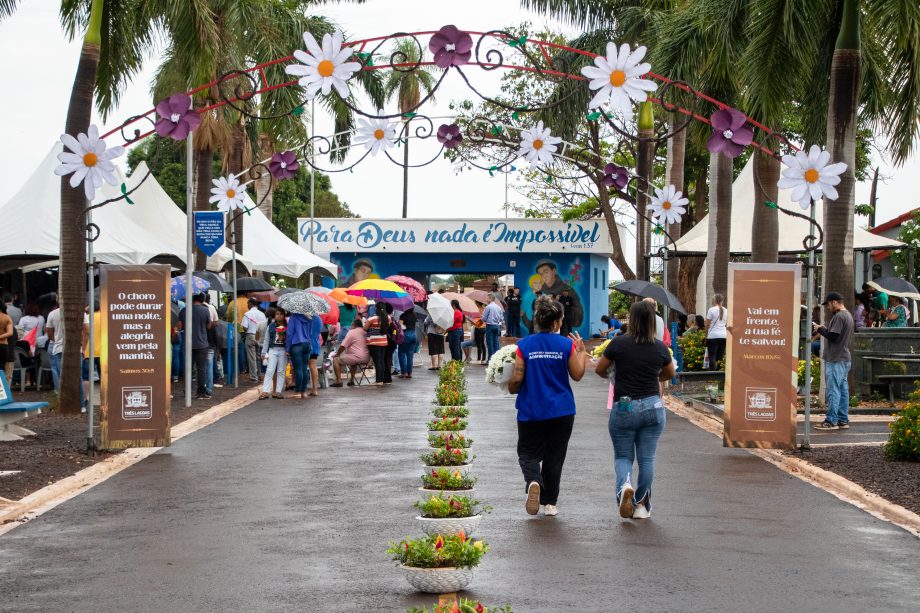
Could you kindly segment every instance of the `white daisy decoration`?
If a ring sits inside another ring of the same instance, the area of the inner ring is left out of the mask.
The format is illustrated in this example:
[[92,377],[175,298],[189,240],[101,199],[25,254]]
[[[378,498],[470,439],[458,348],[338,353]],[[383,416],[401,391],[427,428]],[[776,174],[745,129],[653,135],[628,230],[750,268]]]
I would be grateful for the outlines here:
[[687,198],[683,197],[682,192],[677,190],[674,185],[670,185],[662,189],[654,188],[655,196],[651,198],[650,208],[652,216],[660,223],[665,224],[672,224],[680,222],[683,214],[685,214],[688,202]]
[[222,177],[212,180],[214,186],[211,190],[212,195],[209,199],[209,202],[216,203],[219,210],[226,213],[244,207],[244,202],[245,188],[240,185],[240,181],[236,177],[230,176],[228,177]]
[[545,128],[542,121],[538,121],[534,128],[522,129],[520,133],[521,138],[520,147],[517,154],[524,157],[532,167],[538,168],[553,161],[553,155],[557,150],[557,145],[562,142],[562,138],[552,136],[550,128]]
[[92,201],[95,195],[95,190],[106,182],[113,186],[118,184],[113,159],[123,155],[124,147],[117,146],[107,149],[104,141],[99,138],[98,130],[95,125],[91,125],[86,134],[80,133],[76,138],[67,134],[62,134],[60,140],[69,151],[64,151],[57,156],[61,164],[53,170],[56,175],[63,176],[73,173],[70,179],[70,187],[77,188],[82,181],[86,199]]
[[598,91],[589,103],[589,108],[593,109],[608,103],[614,112],[619,112],[627,119],[633,116],[632,103],[647,102],[647,92],[655,91],[658,86],[654,82],[640,78],[651,70],[650,64],[642,62],[647,50],[643,45],[631,52],[629,44],[622,44],[618,51],[615,43],[609,42],[606,49],[606,56],[595,57],[593,66],[585,66],[580,71],[589,81],[589,89]]
[[816,145],[812,145],[807,155],[802,151],[797,152],[793,155],[784,155],[781,160],[787,168],[782,171],[782,178],[777,182],[777,186],[782,189],[792,189],[791,199],[798,202],[802,209],[807,209],[813,200],[826,199],[835,200],[839,197],[835,186],[841,182],[840,175],[848,168],[845,163],[830,164],[830,153]]
[[350,48],[343,48],[344,35],[338,31],[333,34],[324,34],[321,47],[310,32],[304,32],[303,37],[308,51],[295,50],[292,55],[301,63],[286,65],[285,72],[299,77],[298,84],[306,89],[307,99],[312,99],[319,91],[328,96],[333,86],[342,98],[347,98],[349,94],[348,80],[361,69],[361,64],[347,61],[354,51]]
[[[396,126],[385,119],[377,119],[359,118],[359,124],[357,132],[356,144],[363,144],[366,149],[370,151],[373,157],[382,150],[390,149],[394,146],[396,138]],[[377,112],[382,114],[382,110]]]

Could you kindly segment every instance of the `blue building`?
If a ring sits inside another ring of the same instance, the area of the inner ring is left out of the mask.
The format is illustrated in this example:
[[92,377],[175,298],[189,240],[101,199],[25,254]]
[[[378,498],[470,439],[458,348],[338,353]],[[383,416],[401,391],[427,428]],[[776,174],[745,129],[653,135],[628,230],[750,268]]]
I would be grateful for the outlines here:
[[533,300],[540,294],[560,294],[567,288],[576,303],[574,311],[574,328],[584,337],[601,327],[600,317],[608,312],[608,267],[612,246],[606,224],[600,220],[566,222],[559,219],[319,219],[303,219],[299,220],[300,246],[314,251],[338,264],[338,285],[345,286],[368,277],[384,278],[398,273],[417,280],[429,289],[431,274],[513,275],[523,299],[522,317],[524,334],[531,321]]

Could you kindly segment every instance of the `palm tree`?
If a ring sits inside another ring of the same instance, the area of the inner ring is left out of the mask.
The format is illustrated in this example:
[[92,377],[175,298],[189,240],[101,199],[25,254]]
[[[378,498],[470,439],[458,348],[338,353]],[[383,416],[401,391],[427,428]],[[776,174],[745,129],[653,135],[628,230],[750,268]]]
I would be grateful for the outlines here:
[[[71,38],[83,33],[83,43],[68,107],[64,131],[69,134],[85,133],[90,124],[95,90],[97,106],[104,117],[115,107],[125,82],[140,69],[155,30],[157,10],[156,2],[141,0],[62,0],[61,19],[64,29]],[[64,333],[67,339],[80,339],[86,295],[86,251],[84,225],[85,196],[82,188],[70,188],[69,177],[61,177],[61,194],[59,295]],[[64,344],[59,405],[62,413],[77,413],[80,409],[80,345],[76,341]],[[11,15],[19,4],[17,0],[0,0],[0,18]]]
[[[434,89],[436,82],[432,73],[419,65],[415,70],[396,69],[392,70],[386,79],[383,86],[385,97],[390,98],[396,94],[400,112],[406,114],[413,110],[419,103],[422,96],[428,94]],[[401,63],[418,65],[424,58],[417,43],[413,39],[403,38],[396,44],[395,55],[401,58]],[[403,195],[402,218],[407,218],[408,196],[408,179],[410,127],[411,117],[405,115],[403,132],[404,158],[403,166],[404,182]]]

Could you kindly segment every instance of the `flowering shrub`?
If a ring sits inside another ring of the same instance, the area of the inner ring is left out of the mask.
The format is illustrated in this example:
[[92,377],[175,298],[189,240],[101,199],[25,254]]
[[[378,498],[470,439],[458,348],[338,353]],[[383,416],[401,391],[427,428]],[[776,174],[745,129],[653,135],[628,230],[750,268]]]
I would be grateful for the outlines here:
[[683,369],[686,371],[699,371],[703,370],[703,364],[706,347],[706,334],[703,330],[696,332],[689,332],[678,339],[678,347],[683,355]]
[[435,391],[435,403],[440,406],[464,406],[467,401],[467,395],[463,386],[455,382],[443,382],[438,384]]
[[406,610],[406,613],[510,613],[514,613],[508,604],[500,608],[490,608],[485,606],[481,602],[460,598],[459,603],[445,604],[434,604],[430,609],[427,607],[414,607]]
[[458,466],[467,464],[469,459],[468,452],[465,448],[454,447],[448,446],[434,449],[421,455],[420,458],[425,465],[432,466]]
[[488,551],[488,547],[484,541],[468,539],[461,530],[457,535],[448,537],[440,535],[433,537],[424,537],[417,539],[406,539],[398,543],[392,542],[387,551],[395,561],[407,566],[418,568],[472,568],[479,564],[484,554]]
[[464,374],[465,363],[460,360],[453,360],[446,363],[439,372],[439,385],[445,383],[455,383],[465,388],[465,372]]
[[456,417],[453,418],[445,417],[443,418],[438,418],[427,422],[428,429],[432,431],[460,431],[465,429],[467,425],[467,420]]
[[910,394],[908,405],[898,414],[896,419],[888,426],[890,430],[889,439],[885,446],[885,455],[891,459],[898,460],[920,461],[920,392],[915,391]]
[[466,496],[450,494],[446,496],[442,494],[436,495],[432,495],[426,499],[421,501],[417,501],[414,506],[421,510],[423,518],[461,518],[470,517],[479,513],[479,501]]
[[[812,378],[811,385],[811,392],[816,394],[819,390],[820,382],[820,359],[816,356],[811,357],[811,374]],[[797,367],[797,379],[799,388],[803,387],[805,383],[805,366],[806,362],[803,360],[799,360]]]
[[473,439],[468,437],[458,432],[447,435],[435,434],[430,434],[428,438],[429,446],[440,448],[447,447],[468,448],[473,444]]
[[486,368],[486,382],[496,384],[507,384],[510,379],[514,364],[517,350],[517,345],[513,344],[504,346],[491,357]]
[[424,488],[428,489],[451,490],[466,490],[471,489],[475,486],[476,479],[457,468],[451,469],[452,468],[441,467],[422,474],[421,478]]
[[469,409],[464,406],[439,406],[432,410],[432,414],[436,417],[442,418],[443,417],[456,417],[465,418],[469,416]]

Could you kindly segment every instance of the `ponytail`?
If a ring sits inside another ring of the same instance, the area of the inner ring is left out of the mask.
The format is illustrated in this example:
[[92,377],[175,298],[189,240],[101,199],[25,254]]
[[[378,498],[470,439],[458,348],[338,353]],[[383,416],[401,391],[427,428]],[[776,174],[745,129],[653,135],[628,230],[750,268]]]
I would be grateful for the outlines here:
[[724,295],[716,293],[713,298],[715,305],[719,307],[719,321],[721,322],[724,316],[725,309],[722,305],[724,301]]

